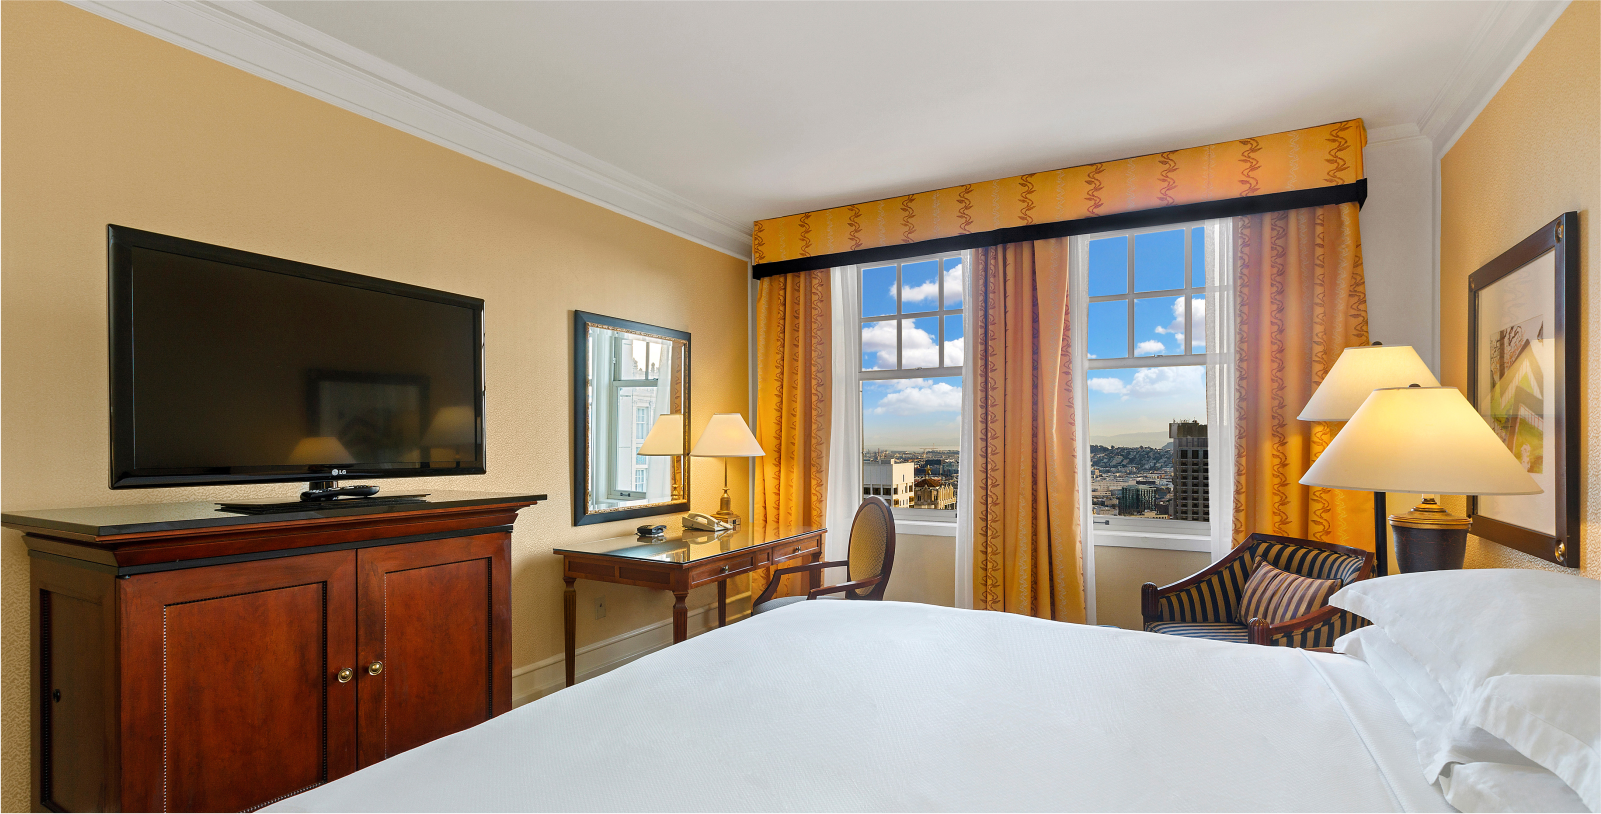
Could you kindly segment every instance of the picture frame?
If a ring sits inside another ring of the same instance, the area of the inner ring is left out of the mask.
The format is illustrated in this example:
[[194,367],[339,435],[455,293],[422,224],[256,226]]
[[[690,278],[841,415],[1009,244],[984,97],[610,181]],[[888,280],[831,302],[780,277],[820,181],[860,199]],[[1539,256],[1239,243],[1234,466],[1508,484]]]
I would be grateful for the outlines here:
[[1579,567],[1580,477],[1579,423],[1581,419],[1579,222],[1577,212],[1564,213],[1470,275],[1468,305],[1468,399],[1545,491],[1535,495],[1470,497],[1471,534],[1573,569]]

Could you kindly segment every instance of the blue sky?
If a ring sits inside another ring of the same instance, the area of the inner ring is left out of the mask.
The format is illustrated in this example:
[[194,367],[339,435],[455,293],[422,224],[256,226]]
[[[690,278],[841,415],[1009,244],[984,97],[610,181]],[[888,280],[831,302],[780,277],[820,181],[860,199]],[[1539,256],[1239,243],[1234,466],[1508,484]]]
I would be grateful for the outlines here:
[[[1089,433],[1092,439],[1136,435],[1119,441],[1164,444],[1168,421],[1179,419],[1205,420],[1204,369],[1198,366],[1089,370]],[[901,340],[904,366],[909,369],[937,367],[942,342],[947,366],[959,366],[966,346],[961,316],[938,317],[938,274],[945,273],[946,309],[960,308],[963,294],[960,259],[914,262],[901,267],[906,294],[899,312],[904,318],[865,323],[863,330],[863,370],[894,369],[897,335]],[[863,383],[864,444],[869,448],[954,447],[958,440],[962,383],[956,378],[928,378]],[[1117,295],[1127,293],[1129,252],[1133,248],[1135,294],[1185,288],[1184,230],[1169,231],[1092,241],[1089,245],[1089,296]],[[1192,340],[1191,353],[1203,352],[1204,296],[1196,295],[1190,304],[1195,330],[1185,323],[1184,298],[1172,295],[1134,298],[1134,357],[1184,354],[1186,337]],[[1128,358],[1128,302],[1089,303],[1087,351],[1092,359]],[[897,316],[895,265],[864,268],[861,277],[863,317]],[[1204,252],[1196,250],[1189,271],[1195,285],[1205,285]],[[1204,245],[1204,230],[1197,226],[1190,236],[1198,249]]]

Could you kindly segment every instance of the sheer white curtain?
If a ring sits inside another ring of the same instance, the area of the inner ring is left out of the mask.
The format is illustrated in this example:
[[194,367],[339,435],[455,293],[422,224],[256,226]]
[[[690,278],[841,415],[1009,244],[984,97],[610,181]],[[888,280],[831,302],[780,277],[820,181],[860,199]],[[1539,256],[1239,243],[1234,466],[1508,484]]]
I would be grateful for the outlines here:
[[[862,500],[862,422],[860,398],[861,339],[859,291],[859,270],[855,265],[831,269],[832,368],[833,384],[830,423],[830,443],[828,467],[827,520],[828,533],[825,538],[824,559],[829,562],[846,559],[851,523]],[[828,578],[841,576],[827,573]]]
[[1214,563],[1232,550],[1234,490],[1234,451],[1235,431],[1234,374],[1235,302],[1233,289],[1235,253],[1232,219],[1220,219],[1209,222],[1207,251],[1210,268],[1215,271],[1207,279],[1205,324],[1207,357],[1206,368],[1209,488],[1210,554]]
[[[960,424],[960,456],[958,468],[958,492],[956,532],[955,607],[966,609],[973,609],[973,546],[974,490],[970,487],[973,482],[975,395],[971,383],[973,379],[974,353],[966,352],[963,361],[962,417]],[[971,252],[964,253],[962,267],[964,296],[962,309],[964,336],[971,336],[976,327],[973,320],[974,309],[971,294],[973,290]],[[971,349],[975,343],[967,342],[964,347]]]

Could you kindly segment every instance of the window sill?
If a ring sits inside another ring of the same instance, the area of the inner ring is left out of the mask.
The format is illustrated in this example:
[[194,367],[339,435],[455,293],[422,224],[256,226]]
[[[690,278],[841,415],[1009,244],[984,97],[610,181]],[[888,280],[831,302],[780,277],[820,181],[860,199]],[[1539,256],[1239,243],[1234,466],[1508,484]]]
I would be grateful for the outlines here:
[[1109,531],[1097,529],[1091,533],[1092,545],[1114,547],[1152,549],[1211,553],[1211,537],[1182,534],[1141,531]]
[[915,520],[896,518],[895,523],[897,534],[927,536],[956,537],[956,521],[920,520]]

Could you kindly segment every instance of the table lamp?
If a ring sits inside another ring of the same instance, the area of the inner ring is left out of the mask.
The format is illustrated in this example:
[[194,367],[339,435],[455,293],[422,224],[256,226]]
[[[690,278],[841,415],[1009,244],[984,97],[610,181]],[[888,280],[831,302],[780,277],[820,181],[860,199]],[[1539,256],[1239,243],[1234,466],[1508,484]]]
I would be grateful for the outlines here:
[[434,449],[448,449],[448,456],[460,467],[463,447],[475,446],[478,440],[476,415],[472,406],[468,405],[445,406],[439,410],[421,440],[420,445],[429,450],[428,457],[430,461],[435,459]]
[[731,500],[728,488],[728,457],[758,457],[766,455],[739,413],[713,415],[703,433],[689,454],[696,457],[725,458],[725,483],[719,511],[714,515],[720,520],[738,528],[742,520],[731,509]]
[[1434,500],[1437,494],[1482,495],[1536,494],[1543,491],[1465,398],[1453,387],[1423,387],[1415,384],[1408,387],[1375,389],[1299,481],[1306,485],[1340,489],[1423,493],[1423,501],[1410,512],[1388,517],[1395,536],[1399,571],[1406,572],[1462,568],[1470,519],[1449,514]]
[[[1438,381],[1411,346],[1386,346],[1376,343],[1344,349],[1297,419],[1312,422],[1346,422],[1375,389],[1406,386],[1414,383],[1429,387],[1438,386]],[[1388,540],[1385,528],[1387,511],[1385,491],[1374,491],[1375,575],[1384,576],[1388,569]]]

